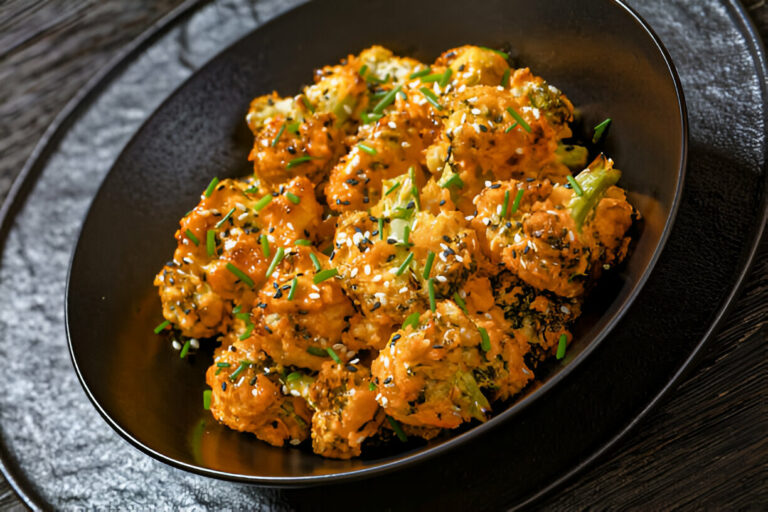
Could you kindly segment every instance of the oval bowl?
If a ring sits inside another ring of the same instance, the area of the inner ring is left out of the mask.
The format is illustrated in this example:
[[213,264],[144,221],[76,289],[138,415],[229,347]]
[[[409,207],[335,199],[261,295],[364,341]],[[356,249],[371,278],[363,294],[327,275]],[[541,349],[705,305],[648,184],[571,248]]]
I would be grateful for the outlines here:
[[[340,0],[305,4],[258,28],[211,60],[160,106],[130,141],[106,177],[89,210],[72,258],[66,300],[67,333],[72,361],[87,395],[108,423],[134,446],[166,463],[208,476],[275,486],[300,486],[369,476],[422,461],[456,447],[514,418],[535,401],[545,401],[548,390],[560,383],[600,343],[610,343],[609,332],[626,311],[651,272],[665,242],[675,215],[684,175],[687,139],[686,113],[680,84],[669,55],[648,26],[629,8],[615,0],[529,2],[522,0],[493,0],[466,7],[465,2],[388,0],[367,2]],[[445,49],[467,43],[508,48],[516,65],[525,65],[565,92],[580,111],[586,128],[609,116],[614,119],[604,148],[623,172],[621,183],[644,218],[628,262],[595,289],[575,330],[575,339],[564,362],[551,365],[542,382],[484,424],[444,435],[428,443],[389,446],[348,461],[324,459],[302,448],[276,448],[216,423],[202,407],[201,398],[211,349],[183,360],[151,331],[161,321],[160,304],[151,280],[175,248],[174,233],[183,214],[193,206],[212,177],[237,177],[251,172],[246,158],[253,140],[243,119],[251,98],[274,90],[288,95],[310,80],[313,70],[373,44],[383,44],[397,53],[431,61]],[[326,35],[341,25],[344,37]]]

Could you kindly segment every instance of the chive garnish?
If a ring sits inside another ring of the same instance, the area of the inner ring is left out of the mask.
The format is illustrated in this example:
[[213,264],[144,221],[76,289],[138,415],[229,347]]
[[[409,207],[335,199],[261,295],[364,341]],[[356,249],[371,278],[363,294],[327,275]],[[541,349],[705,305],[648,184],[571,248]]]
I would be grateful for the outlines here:
[[302,101],[304,105],[310,112],[314,114],[315,113],[315,109],[314,108],[310,103],[308,99],[305,95],[302,95]]
[[443,109],[442,105],[440,105],[438,101],[438,97],[431,90],[426,87],[421,87],[419,90],[424,96],[430,104],[431,103],[438,111]]
[[389,188],[385,193],[384,195],[387,196],[401,186],[401,182],[397,182]]
[[368,68],[367,64],[364,64],[359,70],[359,75],[364,78]]
[[358,143],[356,146],[361,150],[371,155],[375,155],[377,154],[377,150],[363,143]]
[[254,324],[249,321],[248,321],[246,325],[246,329],[238,338],[241,342],[249,338],[254,328]]
[[504,73],[502,77],[501,84],[504,87],[508,86],[510,75],[510,70],[511,69],[507,68]]
[[331,257],[329,256],[333,253],[334,247],[333,243],[330,244],[330,245],[321,250],[321,254],[322,253],[325,255]]
[[285,379],[286,382],[291,382],[297,380],[299,380],[302,376],[301,372],[295,371],[286,376]]
[[317,257],[314,253],[310,253],[310,255],[309,256],[313,264],[315,272],[320,272],[318,271],[322,270],[322,266],[319,261]]
[[501,56],[506,60],[508,60],[510,56],[506,53],[502,51],[483,46],[478,47],[485,50],[491,51]]
[[402,325],[402,329],[404,329],[408,326],[410,326],[414,329],[418,328],[419,322],[420,314],[416,312],[409,314],[405,320]]
[[187,356],[190,346],[190,340],[187,340],[184,344],[181,350],[180,354],[180,358],[183,359]]
[[208,389],[209,390],[204,390],[203,395],[203,406],[204,410],[210,410],[212,393],[212,390]]
[[458,173],[455,173],[447,180],[441,185],[441,188],[448,188],[455,185],[459,187],[459,188],[463,188],[464,183],[461,179]]
[[216,177],[214,177],[209,184],[204,193],[204,194],[206,198],[210,197],[218,183],[219,183],[219,179]]
[[295,245],[300,246],[311,246],[311,241],[306,239],[297,239],[294,243]]
[[298,281],[296,277],[295,276],[292,280],[291,285],[287,298],[289,300],[293,300],[295,296]]
[[432,312],[436,312],[436,303],[435,296],[434,281],[431,277],[427,281],[427,285],[429,301],[430,309]]
[[234,206],[223,218],[216,223],[215,228],[217,229],[221,228],[228,219],[232,216],[235,211],[235,210]]
[[387,415],[387,420],[401,442],[407,442],[408,439],[400,424],[393,418]]
[[293,204],[294,204],[298,205],[300,202],[300,198],[291,192],[286,190],[285,195]]
[[532,130],[530,126],[523,118],[518,112],[511,107],[507,107],[507,112],[521,125],[526,132],[530,133]]
[[444,73],[432,73],[422,77],[421,80],[422,83],[427,83],[436,82],[440,80],[441,80],[444,75]]
[[328,354],[337,364],[341,364],[341,360],[334,350],[330,347],[327,347],[326,350]]
[[421,77],[427,75],[431,73],[431,68],[427,67],[425,68],[414,72],[409,75],[409,79],[412,79]]
[[215,365],[219,368],[225,368],[230,367],[230,363],[226,362],[219,362]]
[[483,327],[477,327],[481,337],[481,347],[484,352],[488,352],[491,348],[489,336],[486,329]]
[[399,276],[403,274],[408,267],[412,261],[414,256],[412,252],[411,252],[401,264],[398,268],[395,273],[396,276]]
[[339,274],[337,268],[332,268],[323,270],[316,273],[313,277],[313,283],[318,284]]
[[231,381],[235,381],[236,379],[243,371],[248,365],[248,363],[244,361],[239,364],[239,365],[235,371],[231,374],[229,378]]
[[307,348],[307,352],[312,355],[320,357],[326,357],[329,355],[324,349],[312,346],[311,346]]
[[502,219],[506,218],[508,209],[510,195],[509,194],[509,190],[505,190],[504,197],[504,201],[502,207],[500,216]]
[[186,229],[185,233],[187,237],[195,246],[199,246],[199,239],[190,231],[192,230]]
[[567,344],[567,338],[566,334],[561,334],[559,338],[558,346],[556,355],[556,359],[560,360],[564,358],[566,352]]
[[264,257],[269,257],[271,252],[270,249],[269,241],[266,235],[262,234],[263,235],[260,235],[259,239]]
[[369,391],[374,391],[376,390],[376,386],[372,381],[370,382],[368,387]]
[[307,155],[295,158],[288,162],[286,166],[287,169],[290,169],[299,165],[305,163],[314,159],[319,159],[316,157],[314,157]]
[[252,279],[241,270],[231,263],[227,263],[226,268],[233,274],[249,287],[253,287],[254,283]]
[[380,241],[384,239],[383,228],[384,221],[383,217],[379,217],[377,221],[378,227],[379,237]]
[[508,133],[520,124],[518,122],[514,122],[514,123],[505,129],[505,133]]
[[246,189],[243,191],[247,194],[252,194],[258,192],[258,187],[254,186],[251,186]]
[[613,120],[610,118],[608,118],[603,121],[594,127],[594,132],[593,136],[592,141],[595,144],[600,141],[605,131],[609,126]]
[[453,297],[455,303],[462,309],[465,314],[468,314],[468,311],[466,307],[466,303],[459,294],[458,292],[454,292]]
[[453,72],[451,68],[450,67],[446,69],[446,70],[441,78],[439,82],[439,86],[443,88],[447,86],[449,82]]
[[268,205],[272,200],[273,196],[271,194],[267,194],[256,202],[253,208],[255,210],[254,211],[258,212]]
[[215,256],[216,252],[216,240],[215,242],[216,230],[208,230],[206,236],[206,247],[208,256],[211,257]]
[[268,268],[266,273],[266,277],[269,278],[283,258],[284,256],[284,247],[279,247],[276,252]]
[[397,93],[401,90],[402,86],[398,85],[395,89],[393,89],[386,94],[372,110],[373,114],[382,114],[384,109],[392,103],[395,99]]
[[168,326],[170,325],[170,321],[169,320],[165,320],[162,322],[154,328],[154,334],[158,334],[162,331]]
[[281,126],[278,132],[272,142],[270,146],[274,148],[277,144],[286,127],[287,122],[284,122]]
[[363,124],[369,124],[382,118],[384,114],[374,114],[365,112],[361,112],[361,119],[363,122]]
[[524,194],[524,189],[519,189],[516,195],[511,208],[510,213],[514,214],[515,213],[516,213],[520,205],[521,200]]
[[423,272],[423,277],[424,279],[428,279],[430,274],[433,263],[434,262],[435,254],[433,251],[429,251]]
[[299,132],[299,128],[301,124],[301,122],[297,120],[291,123],[287,124],[286,129],[291,132],[298,134]]
[[581,187],[577,181],[571,175],[567,175],[566,177],[568,182],[569,182],[574,191],[577,196],[581,196],[583,195],[583,191]]
[[232,311],[233,314],[237,314],[241,312],[242,308],[242,305],[237,305]]

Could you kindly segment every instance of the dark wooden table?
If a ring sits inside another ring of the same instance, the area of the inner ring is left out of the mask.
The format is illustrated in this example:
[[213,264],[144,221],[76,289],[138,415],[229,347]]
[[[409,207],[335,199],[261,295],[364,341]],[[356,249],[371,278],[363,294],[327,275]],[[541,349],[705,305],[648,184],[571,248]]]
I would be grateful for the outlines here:
[[[759,509],[768,507],[768,356],[768,240],[763,240],[756,262],[737,301],[698,364],[661,406],[646,417],[638,427],[596,464],[540,505],[546,509],[629,508],[653,510],[677,508],[692,509]],[[177,5],[182,0],[89,0],[45,1],[0,0],[0,199],[4,198],[11,183],[54,116],[100,67],[106,64],[125,45]],[[764,39],[768,41],[768,7],[765,0],[745,0],[746,4]],[[0,511],[24,509],[22,503],[0,476]]]

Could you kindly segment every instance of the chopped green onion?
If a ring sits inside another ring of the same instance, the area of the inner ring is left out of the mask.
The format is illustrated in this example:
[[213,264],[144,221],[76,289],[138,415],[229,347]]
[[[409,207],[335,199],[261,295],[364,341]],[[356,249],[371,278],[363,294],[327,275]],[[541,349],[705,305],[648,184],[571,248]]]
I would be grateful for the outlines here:
[[230,375],[229,379],[234,382],[236,379],[243,371],[248,365],[248,362],[244,361],[242,361],[234,372]]
[[230,367],[230,363],[226,362],[219,362],[215,365],[219,368],[225,368]]
[[322,253],[325,255],[331,257],[329,256],[333,253],[334,247],[333,242],[332,244],[328,246],[321,250],[321,254]]
[[180,358],[183,359],[187,356],[190,346],[190,340],[187,340],[184,344],[181,350],[180,354]]
[[260,235],[259,239],[264,257],[269,257],[271,252],[268,238],[266,235],[262,234],[263,235]]
[[203,395],[203,406],[205,410],[210,410],[212,393],[212,390],[208,389],[209,390],[204,390]]
[[431,68],[427,67],[415,72],[414,72],[409,75],[409,79],[412,79],[421,77],[427,75],[431,73]]
[[294,243],[295,245],[300,246],[311,246],[311,241],[306,239],[297,239]]
[[434,262],[435,254],[433,251],[429,251],[423,272],[423,277],[424,279],[428,279],[430,274],[433,263]]
[[286,127],[287,122],[284,122],[281,126],[277,134],[273,140],[270,146],[274,148],[277,144]]
[[363,122],[363,124],[369,124],[382,118],[384,114],[376,114],[364,112],[362,112],[361,115],[361,119]]
[[287,298],[289,300],[293,300],[295,296],[298,281],[296,277],[295,276],[292,280],[290,289]]
[[154,328],[154,334],[158,334],[162,331],[168,326],[170,325],[170,321],[169,320],[165,320],[162,322]]
[[506,218],[507,214],[510,196],[509,194],[509,190],[505,190],[504,197],[504,201],[502,207],[500,216],[502,219]]
[[387,419],[391,427],[401,442],[407,442],[408,440],[407,436],[403,430],[400,424],[393,418],[387,415]]
[[387,196],[401,186],[401,182],[397,182],[389,188],[385,193],[384,195]]
[[446,69],[446,70],[441,78],[439,82],[439,86],[443,88],[447,86],[450,80],[453,71],[450,67]]
[[410,325],[414,329],[418,328],[419,323],[420,313],[414,312],[409,315],[405,320],[402,325],[402,329],[404,329]]
[[509,55],[506,53],[502,51],[483,46],[478,47],[485,50],[491,51],[499,55],[505,59],[505,60],[509,60]]
[[409,238],[411,227],[407,223],[404,227],[403,232],[403,244],[407,246],[408,245],[410,245]]
[[209,257],[213,257],[216,253],[216,240],[215,242],[216,230],[208,230],[206,236],[206,243],[207,253]]
[[221,228],[222,225],[232,216],[235,211],[235,210],[234,206],[223,218],[216,223],[215,228],[217,229]]
[[292,382],[301,379],[302,375],[302,373],[297,371],[295,371],[286,376],[285,381],[288,382]]
[[483,327],[477,327],[481,337],[481,347],[484,352],[488,352],[491,348],[490,339],[486,329]]
[[514,199],[510,213],[514,214],[515,213],[516,213],[520,205],[521,200],[524,194],[524,189],[519,189]]
[[204,193],[204,194],[206,198],[210,197],[218,183],[219,183],[219,179],[216,177],[214,177],[209,184]]
[[298,120],[291,123],[287,124],[287,130],[296,134],[300,133],[299,132],[299,128],[302,122],[298,121]]
[[250,321],[250,314],[246,312],[241,312],[239,311],[235,313],[234,310],[235,316],[238,319],[246,321]]
[[231,263],[227,263],[226,268],[233,274],[249,287],[253,287],[254,283],[252,279],[241,270]]
[[459,187],[459,188],[463,188],[464,183],[461,179],[459,174],[455,173],[447,180],[441,185],[441,188],[447,188],[451,187],[455,185]]
[[312,355],[320,357],[326,357],[329,355],[324,349],[312,346],[311,346],[307,348],[307,352]]
[[238,305],[234,308],[233,308],[232,312],[233,314],[237,314],[241,312],[242,308],[242,304]]
[[460,296],[458,292],[454,292],[453,297],[455,303],[462,309],[465,314],[469,314],[464,299]]
[[369,391],[375,391],[376,389],[376,384],[375,386],[374,382],[370,381],[368,387]]
[[258,192],[258,187],[256,186],[251,186],[246,189],[243,191],[247,194],[252,194]]
[[356,146],[361,150],[371,155],[375,155],[377,154],[377,150],[363,143],[358,143]]
[[314,275],[313,280],[313,284],[318,284],[337,275],[338,275],[338,271],[335,267],[330,269],[326,269],[319,272]]
[[532,130],[530,126],[523,118],[520,114],[511,107],[507,107],[507,111],[523,128],[526,132],[530,133]]
[[266,277],[269,278],[272,274],[278,265],[282,260],[284,256],[284,247],[279,247],[276,252],[268,268],[266,273]]
[[577,181],[571,175],[567,175],[566,177],[568,182],[569,182],[574,191],[577,196],[581,196],[583,195],[583,191],[581,187]]
[[427,285],[429,301],[430,309],[432,312],[436,312],[436,303],[435,296],[434,281],[431,277],[427,281]]
[[425,76],[421,77],[421,82],[424,83],[429,83],[436,82],[440,80],[441,80],[444,75],[444,73],[432,73]]
[[185,233],[188,239],[196,246],[198,246],[200,241],[199,240],[191,231],[192,230],[187,229]]
[[257,201],[253,208],[256,212],[258,212],[268,205],[272,201],[273,197],[271,194],[268,194],[263,197]]
[[249,338],[254,328],[254,324],[249,321],[246,325],[246,331],[245,331],[237,338],[241,341],[243,341]]
[[291,192],[286,190],[285,195],[293,204],[294,204],[298,205],[300,202],[300,198]]
[[341,364],[341,360],[334,350],[330,347],[327,347],[326,350],[328,354],[337,364]]
[[604,133],[611,123],[613,119],[608,118],[603,121],[594,127],[594,134],[592,140],[594,144],[598,143],[602,137]]
[[319,159],[318,157],[314,157],[307,155],[295,158],[288,162],[286,166],[287,169],[290,169],[299,165],[305,163],[314,159]]
[[302,95],[302,101],[304,105],[310,112],[314,114],[315,113],[315,109],[314,108],[311,104],[308,99],[305,95]]
[[315,272],[320,272],[318,271],[322,270],[322,266],[319,261],[317,257],[314,253],[310,253],[310,255],[309,256],[313,264]]
[[383,217],[379,217],[377,221],[378,227],[379,237],[380,241],[384,239],[383,228],[384,221]]
[[421,87],[419,90],[424,96],[427,100],[429,102],[438,110],[443,110],[442,104],[441,106],[438,101],[438,97],[435,95],[433,91],[426,87]]
[[367,64],[364,64],[359,70],[359,75],[363,77],[364,78],[368,68]]
[[399,276],[403,274],[408,267],[412,261],[415,255],[411,252],[401,264],[398,268],[395,273],[396,276]]
[[505,133],[508,133],[520,124],[517,121],[505,129]]
[[502,77],[501,84],[503,87],[507,87],[509,83],[510,73],[510,68],[507,68],[504,73]]
[[397,93],[401,90],[402,86],[398,85],[395,89],[393,89],[386,94],[372,110],[373,114],[382,114],[385,108],[391,104],[395,99]]
[[567,344],[567,338],[566,334],[561,334],[559,338],[558,346],[556,354],[556,359],[560,360],[564,358],[566,352]]

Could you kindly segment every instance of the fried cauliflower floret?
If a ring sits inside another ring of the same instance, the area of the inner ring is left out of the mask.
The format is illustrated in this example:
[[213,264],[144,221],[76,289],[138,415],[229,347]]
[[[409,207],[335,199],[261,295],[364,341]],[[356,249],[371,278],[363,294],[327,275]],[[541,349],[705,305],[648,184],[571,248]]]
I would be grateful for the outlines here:
[[344,459],[360,455],[362,442],[377,432],[384,416],[375,398],[375,392],[370,389],[370,371],[362,365],[341,365],[328,360],[322,367],[309,392],[310,400],[315,410],[312,420],[312,437],[313,451],[323,456]]
[[301,112],[297,106],[293,98],[282,98],[275,92],[255,98],[250,104],[246,119],[248,125],[254,135],[259,135],[262,130],[276,118],[280,117],[284,119],[301,120]]
[[289,249],[268,280],[258,293],[252,313],[253,332],[252,336],[263,350],[279,364],[290,365],[319,370],[328,355],[326,349],[340,342],[342,334],[347,328],[348,319],[355,313],[351,303],[344,294],[337,278],[330,278],[320,282],[313,282],[316,272],[310,254],[326,269],[330,268],[327,257],[311,248],[302,246]]
[[522,388],[530,377],[523,372],[525,366],[517,344],[484,319],[477,318],[492,329],[483,331],[454,302],[446,300],[437,303],[435,312],[428,311],[421,315],[415,327],[411,324],[395,333],[388,344],[372,363],[372,373],[378,392],[376,399],[389,415],[407,425],[454,428],[471,419],[485,421],[490,411],[489,401],[484,395],[475,376],[476,371],[492,385],[486,386],[494,393],[503,389],[506,396]]
[[460,47],[451,49],[443,53],[435,62],[435,67],[451,67],[452,75],[456,87],[463,85],[467,87],[478,85],[499,86],[505,74],[510,68],[504,56],[500,53],[489,49],[476,46],[465,45]]
[[213,363],[206,373],[206,381],[212,390],[210,410],[215,418],[234,430],[253,433],[260,439],[276,446],[283,446],[286,440],[294,444],[298,444],[309,436],[309,425],[311,421],[311,413],[303,398],[283,394],[281,390],[282,386],[273,362],[249,340],[245,341],[235,340],[224,344],[215,351]]
[[544,115],[554,130],[558,139],[571,137],[572,133],[568,124],[573,120],[574,107],[568,98],[557,88],[549,84],[542,78],[533,74],[528,67],[514,70],[510,78],[509,89],[514,96],[528,102],[528,106],[533,109],[537,109],[539,113]]
[[420,62],[411,58],[395,56],[391,51],[381,46],[375,45],[362,51],[356,58],[357,62],[361,67],[365,65],[365,71],[364,76],[369,80],[373,79],[379,82],[391,82],[397,84],[401,84],[408,80],[409,75],[419,67],[422,66]]

